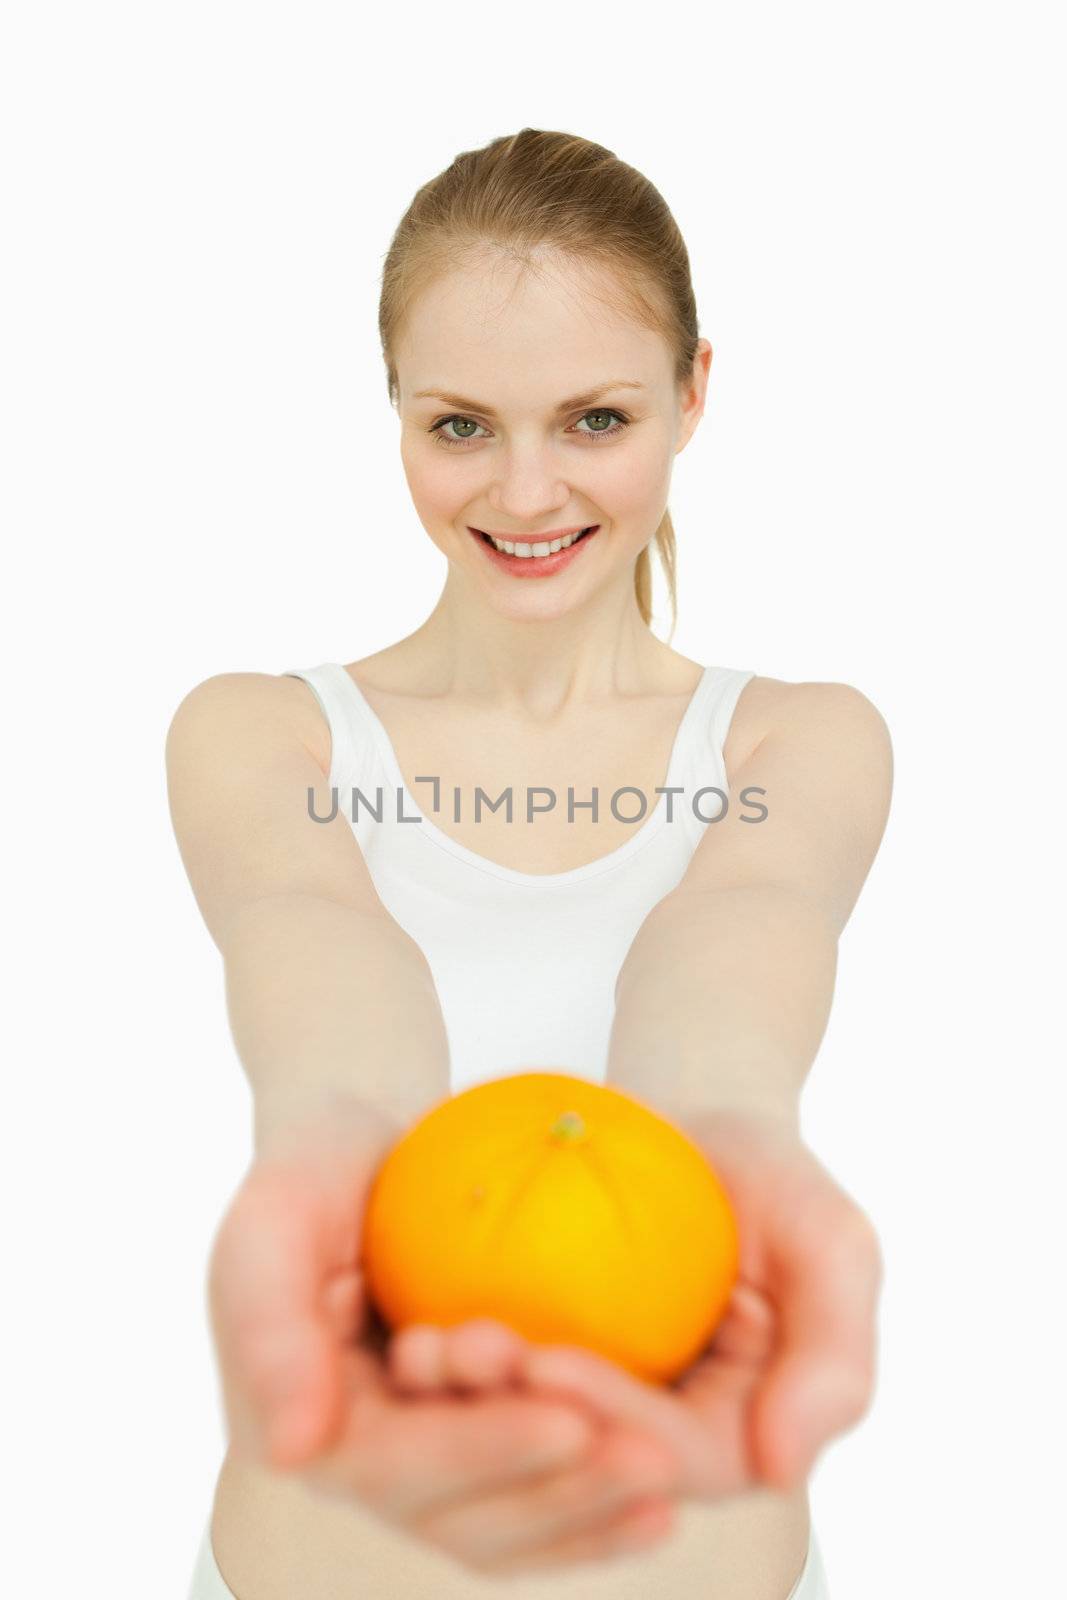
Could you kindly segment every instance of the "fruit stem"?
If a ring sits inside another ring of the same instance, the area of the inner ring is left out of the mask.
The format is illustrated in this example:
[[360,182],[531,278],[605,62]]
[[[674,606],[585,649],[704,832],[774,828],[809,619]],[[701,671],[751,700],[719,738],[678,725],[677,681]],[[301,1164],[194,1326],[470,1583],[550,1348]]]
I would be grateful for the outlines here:
[[586,1126],[582,1117],[577,1111],[571,1110],[561,1114],[556,1121],[551,1130],[552,1136],[562,1141],[575,1142],[583,1137],[586,1132]]

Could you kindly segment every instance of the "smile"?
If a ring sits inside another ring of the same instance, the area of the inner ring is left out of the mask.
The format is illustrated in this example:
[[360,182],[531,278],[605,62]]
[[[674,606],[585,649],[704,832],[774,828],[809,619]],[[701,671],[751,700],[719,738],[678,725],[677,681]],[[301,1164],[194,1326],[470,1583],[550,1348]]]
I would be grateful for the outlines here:
[[481,530],[473,528],[469,529],[491,561],[517,576],[545,576],[553,574],[570,564],[579,548],[588,545],[598,530],[599,524],[594,524],[578,532],[550,541],[529,542],[497,539]]

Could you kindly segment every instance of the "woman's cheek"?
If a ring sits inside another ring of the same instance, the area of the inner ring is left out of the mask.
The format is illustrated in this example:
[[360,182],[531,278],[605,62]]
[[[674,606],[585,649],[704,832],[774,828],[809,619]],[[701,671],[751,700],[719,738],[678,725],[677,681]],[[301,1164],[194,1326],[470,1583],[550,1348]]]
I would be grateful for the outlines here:
[[586,493],[599,509],[618,522],[644,521],[648,510],[662,501],[669,481],[669,458],[650,440],[624,441],[618,448],[604,447],[604,455],[610,459],[594,463],[594,470],[588,474]]
[[427,457],[424,451],[401,451],[404,474],[413,503],[421,519],[433,525],[453,521],[470,498],[471,473],[456,471],[458,464],[439,461]]

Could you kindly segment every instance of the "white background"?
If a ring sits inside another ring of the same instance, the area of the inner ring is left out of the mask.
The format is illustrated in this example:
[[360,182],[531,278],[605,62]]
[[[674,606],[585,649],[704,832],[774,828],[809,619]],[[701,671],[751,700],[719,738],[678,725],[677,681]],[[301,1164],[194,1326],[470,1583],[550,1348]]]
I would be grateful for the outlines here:
[[[4,899],[11,919],[3,1177],[7,1267],[5,1589],[15,1595],[183,1596],[224,1444],[204,1294],[211,1237],[250,1155],[250,1096],[227,1030],[220,959],[198,915],[170,829],[162,749],[170,716],[189,687],[219,671],[271,671],[366,655],[413,629],[435,603],[445,568],[410,506],[376,337],[378,274],[392,232],[415,189],[464,150],[529,124],[604,142],[657,183],[687,236],[701,320],[715,351],[707,416],[676,466],[671,501],[680,548],[679,652],[788,679],[855,683],[882,709],[895,741],[895,795],[887,836],[842,944],[835,1009],[803,1101],[805,1137],[878,1225],[886,1260],[878,1392],[868,1417],[818,1462],[811,1495],[834,1600],[1049,1593],[1062,1581],[1062,1305],[1061,750],[1064,379],[1063,72],[1050,6],[970,4],[528,7],[278,5],[149,3],[11,7],[0,40],[5,708],[10,734]],[[657,633],[667,634],[666,592],[658,572]]]

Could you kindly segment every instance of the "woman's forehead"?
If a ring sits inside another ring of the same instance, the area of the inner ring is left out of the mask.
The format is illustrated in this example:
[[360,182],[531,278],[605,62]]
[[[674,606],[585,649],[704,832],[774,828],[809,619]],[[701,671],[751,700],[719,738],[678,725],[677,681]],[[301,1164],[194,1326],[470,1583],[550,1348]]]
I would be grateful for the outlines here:
[[438,273],[409,303],[406,320],[425,334],[427,326],[446,322],[449,328],[473,329],[544,323],[595,328],[603,338],[640,330],[638,300],[618,271],[588,263],[560,262],[549,265],[473,260]]
[[528,403],[533,384],[542,403],[557,404],[597,387],[637,385],[649,390],[670,379],[670,353],[663,336],[585,288],[527,275],[506,294],[458,271],[434,281],[412,304],[394,351],[402,390],[409,399],[424,391],[479,400],[484,411],[521,385],[523,401]]

